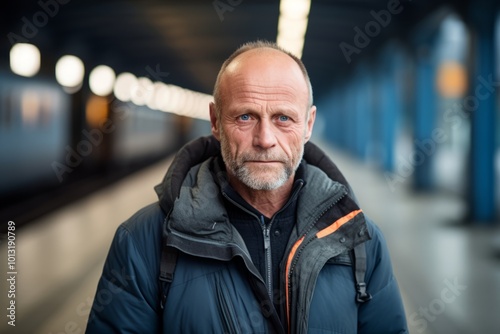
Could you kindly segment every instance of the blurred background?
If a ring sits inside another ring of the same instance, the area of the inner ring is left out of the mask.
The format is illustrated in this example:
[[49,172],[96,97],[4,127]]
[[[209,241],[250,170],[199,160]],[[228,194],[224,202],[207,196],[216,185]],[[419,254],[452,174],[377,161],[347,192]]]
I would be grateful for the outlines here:
[[[152,187],[161,181],[175,152],[187,141],[210,133],[207,110],[216,76],[224,59],[244,42],[259,39],[273,40],[302,58],[311,78],[318,113],[313,140],[328,152],[350,181],[364,210],[381,227],[388,244],[407,313],[411,333],[500,333],[500,111],[498,102],[500,81],[500,25],[498,1],[491,0],[349,0],[275,1],[223,0],[184,1],[176,0],[19,0],[0,3],[0,245],[2,333],[83,333],[107,251],[117,226],[141,207],[157,200]],[[9,309],[15,300],[15,328]]]

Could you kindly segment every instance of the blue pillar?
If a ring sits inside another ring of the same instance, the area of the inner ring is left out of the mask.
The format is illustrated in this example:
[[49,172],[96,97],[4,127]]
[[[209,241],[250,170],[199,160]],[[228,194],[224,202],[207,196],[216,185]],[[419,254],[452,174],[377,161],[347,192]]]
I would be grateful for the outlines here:
[[346,125],[347,129],[346,136],[346,142],[349,153],[356,155],[356,116],[355,112],[353,108],[354,98],[354,84],[351,80],[346,86],[346,91],[344,95],[344,111],[348,121]]
[[355,119],[355,115],[352,109],[353,102],[353,87],[352,89],[353,83],[349,81],[346,85],[343,100],[344,109],[343,110],[346,116],[347,121],[345,125],[347,131],[345,131],[345,141],[347,150],[351,154],[355,154],[355,134],[356,128]]
[[365,158],[371,159],[370,152],[370,147],[372,135],[372,128],[374,117],[373,113],[373,109],[374,99],[372,89],[370,82],[372,75],[371,71],[368,67],[366,73],[363,79],[362,88],[361,94],[364,96],[363,100],[363,105],[365,117],[365,122],[363,128],[365,132],[364,151]]
[[372,103],[368,85],[369,85],[368,78],[369,75],[367,66],[361,65],[358,68],[358,73],[356,77],[355,98],[355,107],[357,128],[356,131],[356,150],[357,154],[363,161],[367,159],[367,150],[370,137],[371,118],[370,107]]
[[331,132],[331,135],[334,139],[335,144],[339,147],[342,147],[342,129],[341,125],[343,121],[343,115],[340,100],[340,95],[338,87],[336,87],[333,97],[332,106],[331,120],[331,123],[334,125]]
[[401,81],[401,74],[404,69],[404,57],[401,49],[397,48],[393,53],[394,56],[391,61],[391,88],[390,97],[392,108],[390,112],[390,137],[388,141],[390,144],[391,154],[390,159],[390,167],[389,171],[395,171],[396,161],[396,156],[395,158],[397,140],[399,139],[397,135],[402,125],[402,121],[404,113],[404,95],[403,84]]
[[374,70],[370,68],[367,76],[365,79],[364,87],[364,91],[367,97],[365,105],[366,107],[366,111],[369,116],[369,123],[366,124],[367,134],[366,152],[368,159],[372,162],[378,162],[378,151],[377,122],[379,118],[378,114],[377,99],[379,95],[377,89],[378,79]]
[[394,157],[395,145],[396,135],[395,137],[396,128],[398,117],[398,98],[394,80],[394,76],[391,70],[392,78],[387,78],[385,83],[386,87],[386,104],[387,108],[384,113],[384,131],[383,144],[385,151],[384,170],[393,172],[394,168],[394,163],[395,159]]
[[363,117],[363,111],[362,100],[360,100],[360,82],[359,77],[357,74],[354,79],[352,106],[352,111],[355,116],[355,152],[357,157],[364,160],[363,151],[363,133],[362,129]]
[[337,120],[339,128],[339,133],[338,131],[340,145],[344,150],[349,151],[349,133],[351,130],[349,119],[349,110],[347,109],[347,105],[346,98],[347,90],[345,86],[341,86],[343,87],[339,87],[338,98],[337,107],[338,105],[337,114],[338,118]]
[[419,151],[422,149],[416,144],[429,140],[432,136],[432,132],[435,127],[435,66],[433,60],[433,42],[428,42],[422,45],[417,59],[416,70],[415,114],[414,131],[414,151],[413,158],[411,162],[414,168],[414,186],[416,190],[429,190],[433,188],[432,166],[434,155],[426,155]]
[[381,126],[382,130],[381,135],[381,145],[384,151],[382,165],[385,170],[390,172],[394,171],[395,160],[394,156],[396,135],[396,128],[399,115],[401,98],[398,90],[396,81],[397,61],[397,49],[391,45],[385,49],[381,60],[383,68],[383,74],[380,85],[381,92],[380,96],[381,102]]
[[490,1],[482,1],[474,4],[472,20],[474,64],[469,101],[464,101],[471,114],[471,141],[470,164],[470,196],[469,200],[471,219],[475,222],[490,223],[494,221],[495,211],[495,164],[494,160],[495,150],[495,115],[496,109],[495,102],[497,91],[494,85],[495,79],[495,38],[495,21],[498,7]]
[[339,118],[338,120],[340,141],[341,146],[344,150],[348,150],[348,143],[349,121],[349,116],[346,110],[347,105],[346,103],[346,99],[345,95],[347,90],[345,86],[339,88],[338,102]]

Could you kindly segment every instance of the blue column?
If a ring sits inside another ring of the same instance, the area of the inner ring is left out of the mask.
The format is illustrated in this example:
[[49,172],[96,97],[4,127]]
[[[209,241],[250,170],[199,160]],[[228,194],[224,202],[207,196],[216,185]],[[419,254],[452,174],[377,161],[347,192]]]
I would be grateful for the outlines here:
[[328,122],[327,127],[326,125],[325,131],[327,135],[336,146],[342,147],[341,133],[342,129],[340,125],[341,119],[340,120],[342,110],[341,104],[339,100],[340,98],[339,88],[335,87],[336,88],[332,91],[332,95],[330,103],[328,104],[332,107],[326,111]]
[[379,146],[377,134],[377,123],[379,119],[378,113],[377,100],[379,94],[377,90],[378,79],[374,70],[370,67],[368,74],[365,79],[364,86],[364,91],[367,97],[365,107],[366,105],[366,112],[369,117],[369,121],[366,125],[367,135],[366,150],[366,154],[368,158],[371,162],[378,162],[378,148]]
[[371,99],[371,95],[368,88],[368,77],[369,75],[367,66],[361,65],[358,68],[358,73],[356,77],[355,98],[355,107],[357,128],[356,137],[356,150],[357,154],[363,161],[367,159],[367,150],[370,138],[370,132],[371,120],[370,107],[372,103]]
[[348,144],[347,140],[349,128],[349,120],[348,115],[346,111],[346,97],[345,99],[346,91],[346,86],[341,86],[343,87],[339,87],[338,96],[337,94],[338,99],[337,103],[338,107],[338,115],[339,137],[340,141],[339,142],[341,146],[344,150],[348,150]]
[[364,120],[363,114],[364,110],[363,102],[363,98],[360,94],[360,80],[359,75],[356,75],[353,82],[352,91],[352,111],[354,115],[355,129],[355,150],[356,156],[362,160],[364,160],[364,154],[363,150],[364,140],[363,138],[364,132],[362,128]]
[[390,46],[388,46],[382,56],[383,75],[381,78],[380,86],[381,92],[380,96],[381,116],[381,146],[384,152],[383,157],[382,166],[384,170],[393,172],[395,163],[394,154],[396,127],[399,114],[401,97],[399,95],[396,82],[397,48]]
[[336,146],[339,147],[344,148],[344,133],[345,129],[343,125],[345,122],[345,114],[343,108],[344,108],[341,99],[341,93],[339,87],[335,87],[332,92],[331,100],[329,104],[331,107],[327,112],[329,123],[326,128],[327,135]]
[[343,97],[344,101],[344,112],[348,121],[345,125],[347,129],[346,134],[346,146],[351,154],[356,154],[356,116],[355,111],[353,107],[354,101],[354,83],[350,80],[345,87],[345,93]]
[[422,46],[417,59],[416,70],[415,114],[414,131],[414,158],[412,162],[414,169],[414,186],[416,190],[430,190],[433,186],[432,167],[433,155],[427,155],[419,154],[420,147],[416,143],[426,141],[432,137],[432,132],[435,126],[435,66],[433,60],[433,43],[427,43]]
[[496,109],[495,102],[497,91],[494,85],[495,79],[495,69],[494,48],[495,42],[494,37],[496,10],[497,6],[487,1],[483,1],[474,4],[474,9],[472,18],[474,63],[475,67],[471,76],[472,80],[471,90],[469,95],[471,111],[471,141],[470,164],[470,209],[471,219],[475,222],[490,223],[494,221],[495,211],[495,165],[494,161],[495,149],[495,115]]
[[385,87],[385,104],[386,108],[384,111],[384,122],[383,145],[385,153],[384,166],[384,170],[393,172],[394,168],[394,157],[395,135],[396,127],[398,116],[398,106],[397,104],[398,100],[395,86],[394,77],[390,78],[387,78],[384,83]]
[[333,125],[331,135],[335,143],[338,147],[342,147],[342,129],[341,125],[343,121],[343,117],[341,105],[339,95],[339,90],[337,86],[333,94],[332,103],[332,107],[331,114],[329,111],[330,118]]
[[372,87],[370,86],[370,82],[372,74],[370,68],[366,68],[366,73],[363,79],[361,93],[363,97],[363,106],[365,118],[365,122],[363,126],[363,131],[365,131],[364,140],[364,155],[366,159],[370,159],[370,146],[372,135],[372,127],[374,118],[373,111],[373,107],[374,99],[372,91]]

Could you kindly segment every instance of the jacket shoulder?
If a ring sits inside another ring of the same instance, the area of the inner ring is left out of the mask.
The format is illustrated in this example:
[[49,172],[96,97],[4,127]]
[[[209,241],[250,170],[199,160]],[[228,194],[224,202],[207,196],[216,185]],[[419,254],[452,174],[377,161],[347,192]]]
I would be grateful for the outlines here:
[[158,203],[153,203],[139,210],[127,220],[118,227],[113,243],[118,245],[114,248],[123,250],[126,249],[133,249],[136,259],[128,259],[142,262],[152,270],[150,272],[156,273],[159,261],[160,253],[161,252],[163,223],[165,215]]
[[151,204],[146,206],[139,210],[128,219],[119,226],[118,230],[124,230],[128,233],[135,238],[139,238],[138,240],[139,242],[141,237],[146,237],[151,238],[159,233],[161,237],[163,223],[164,217],[165,219],[165,214],[162,210],[157,202]]
[[[367,269],[366,276],[368,281],[373,278],[377,278],[384,282],[389,282],[392,278],[392,266],[388,247],[382,231],[371,219],[365,216],[367,228],[371,239],[366,241],[367,263]],[[378,277],[371,277],[374,275]]]

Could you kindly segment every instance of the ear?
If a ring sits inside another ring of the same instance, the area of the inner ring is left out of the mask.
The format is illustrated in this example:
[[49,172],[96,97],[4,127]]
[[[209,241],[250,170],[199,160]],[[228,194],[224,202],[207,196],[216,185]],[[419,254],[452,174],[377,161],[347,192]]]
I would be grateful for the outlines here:
[[313,105],[309,111],[309,118],[308,116],[306,127],[305,142],[309,141],[310,137],[311,137],[314,124],[315,120],[316,112],[316,106]]
[[219,121],[218,123],[216,108],[214,102],[210,102],[209,106],[210,112],[211,131],[214,137],[219,141],[220,141],[220,136]]

